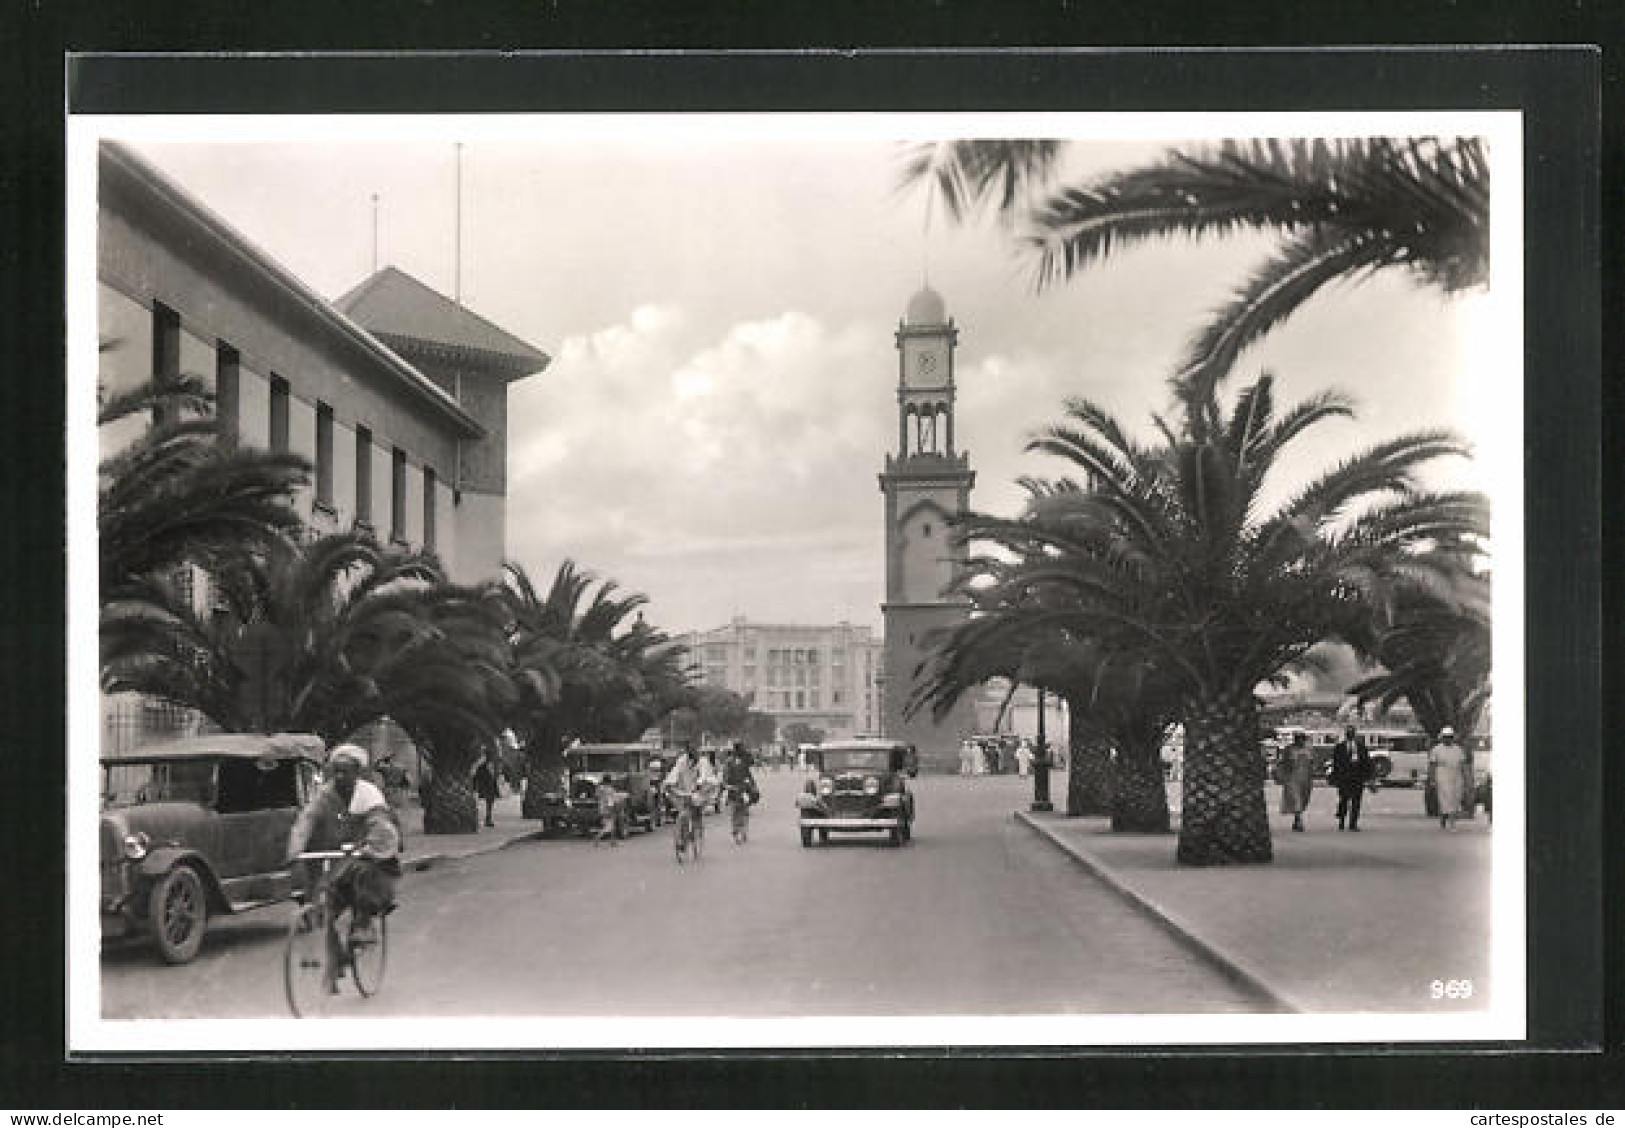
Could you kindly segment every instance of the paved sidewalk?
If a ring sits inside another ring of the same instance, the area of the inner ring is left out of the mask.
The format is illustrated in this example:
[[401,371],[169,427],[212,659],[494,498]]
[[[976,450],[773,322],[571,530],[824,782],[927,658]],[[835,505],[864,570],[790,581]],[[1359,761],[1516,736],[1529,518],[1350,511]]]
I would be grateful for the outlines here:
[[401,857],[401,865],[408,870],[423,870],[439,863],[495,851],[513,843],[540,838],[540,822],[520,818],[520,797],[511,794],[496,801],[493,811],[494,828],[481,827],[478,832],[469,834],[425,834],[422,828],[423,809],[414,804],[401,811],[400,815],[406,846]]
[[[1175,863],[1175,836],[1111,834],[1108,820],[1018,811],[1015,817],[1066,852],[1140,910],[1149,914],[1200,956],[1259,997],[1267,1009],[1322,1013],[1475,1010],[1488,1006],[1491,923],[1491,826],[1483,814],[1448,833],[1420,813],[1420,793],[1395,790],[1378,793],[1357,834],[1335,829],[1335,793],[1317,787],[1304,834],[1290,831],[1290,818],[1277,815],[1278,788],[1269,793],[1275,860],[1268,865],[1196,868]],[[1432,981],[1471,980],[1475,997],[1460,1000],[1432,999]]]

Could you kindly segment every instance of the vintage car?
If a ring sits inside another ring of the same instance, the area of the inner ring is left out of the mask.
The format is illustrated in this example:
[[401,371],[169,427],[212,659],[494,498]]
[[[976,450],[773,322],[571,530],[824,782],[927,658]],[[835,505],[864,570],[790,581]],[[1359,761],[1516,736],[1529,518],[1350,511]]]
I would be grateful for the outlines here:
[[815,832],[820,843],[827,843],[830,832],[884,832],[894,847],[911,841],[916,802],[905,781],[913,758],[911,745],[888,740],[854,740],[822,744],[808,749],[809,766],[814,773],[797,799],[801,844],[811,846]]
[[624,838],[629,827],[635,823],[652,830],[664,823],[666,814],[659,792],[659,781],[650,770],[651,759],[659,757],[659,750],[643,744],[595,744],[575,746],[565,752],[564,790],[543,793],[541,817],[544,831],[592,831],[600,826],[597,792],[600,782],[607,780],[622,797],[616,814],[615,837]]
[[1425,782],[1428,774],[1428,754],[1430,743],[1427,734],[1418,730],[1375,729],[1362,732],[1371,756],[1375,781],[1384,787],[1401,786],[1413,787]]
[[299,734],[221,734],[166,743],[104,758],[100,826],[100,907],[104,938],[144,932],[168,963],[190,961],[199,951],[210,915],[247,911],[291,896],[294,884],[285,863],[289,833],[300,809],[315,788],[325,747],[319,737]]

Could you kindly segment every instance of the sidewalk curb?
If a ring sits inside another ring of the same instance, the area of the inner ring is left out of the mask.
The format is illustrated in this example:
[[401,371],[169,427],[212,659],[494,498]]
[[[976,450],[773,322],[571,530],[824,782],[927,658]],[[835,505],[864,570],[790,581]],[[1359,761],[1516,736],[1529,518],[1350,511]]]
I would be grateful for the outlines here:
[[1060,851],[1130,905],[1149,918],[1178,943],[1211,965],[1236,987],[1260,999],[1268,1011],[1282,1013],[1299,1013],[1301,1009],[1280,993],[1244,961],[1202,937],[1189,925],[1165,907],[1136,891],[1093,856],[1069,843],[1025,811],[1013,812],[1016,821],[1025,825]]
[[447,850],[425,854],[403,860],[402,865],[405,870],[418,872],[427,870],[445,862],[454,861],[496,852],[514,844],[541,839],[545,832],[541,830],[521,832],[462,850]]

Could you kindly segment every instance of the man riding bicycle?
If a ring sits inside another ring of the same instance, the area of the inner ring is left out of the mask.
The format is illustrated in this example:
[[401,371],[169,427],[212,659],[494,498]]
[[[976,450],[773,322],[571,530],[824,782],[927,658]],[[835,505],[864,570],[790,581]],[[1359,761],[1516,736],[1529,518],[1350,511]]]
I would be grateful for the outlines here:
[[[359,777],[369,761],[366,752],[354,744],[336,746],[327,759],[330,778],[299,814],[289,836],[288,847],[296,884],[307,895],[313,890],[319,871],[296,857],[307,850],[334,850],[353,846],[354,853],[336,863],[327,880],[335,916],[347,908],[352,911],[350,942],[374,938],[373,919],[393,909],[395,885],[401,873],[398,857],[401,844],[399,826],[380,789]],[[345,949],[329,923],[329,967],[336,968],[343,964]],[[336,984],[329,983],[329,990],[337,991]]]
[[665,778],[664,788],[678,799],[680,813],[685,808],[691,813],[695,836],[703,834],[702,806],[719,785],[714,767],[708,759],[695,753],[691,746],[685,746]]
[[722,785],[725,790],[733,820],[735,841],[743,841],[742,825],[748,821],[750,806],[759,800],[760,792],[752,771],[751,759],[742,742],[735,742],[728,755],[722,774]]

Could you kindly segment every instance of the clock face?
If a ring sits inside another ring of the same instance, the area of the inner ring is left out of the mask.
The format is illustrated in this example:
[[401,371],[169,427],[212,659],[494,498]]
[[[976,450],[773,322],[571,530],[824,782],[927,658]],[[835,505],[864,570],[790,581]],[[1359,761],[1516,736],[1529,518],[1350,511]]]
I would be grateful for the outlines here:
[[916,374],[922,378],[933,376],[936,372],[938,363],[936,354],[932,352],[922,352],[916,358]]

